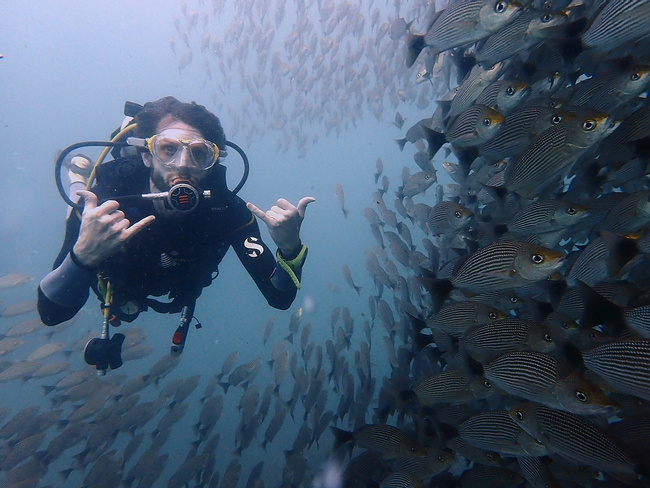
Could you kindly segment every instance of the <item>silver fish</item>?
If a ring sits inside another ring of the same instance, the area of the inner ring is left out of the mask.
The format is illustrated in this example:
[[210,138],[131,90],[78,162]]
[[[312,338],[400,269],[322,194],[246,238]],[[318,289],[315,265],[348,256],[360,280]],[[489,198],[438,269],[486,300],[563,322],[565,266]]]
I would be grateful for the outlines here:
[[526,243],[513,241],[505,242],[506,241],[491,244],[482,248],[468,258],[451,280],[452,284],[458,288],[478,292],[500,290],[517,287],[547,278],[563,265],[564,257],[561,253]]
[[480,40],[499,30],[514,20],[521,10],[517,4],[501,0],[463,0],[452,4],[443,11],[436,13],[424,35],[408,35],[406,41],[408,48],[406,63],[407,67],[412,66],[423,48],[428,45],[433,54],[437,54],[446,50],[463,45],[467,45]]
[[516,405],[510,408],[510,414],[513,420],[531,435],[540,440],[553,451],[574,462],[579,465],[586,464],[611,473],[621,473],[634,474],[637,465],[615,442],[593,424],[582,417],[574,414],[531,403]]

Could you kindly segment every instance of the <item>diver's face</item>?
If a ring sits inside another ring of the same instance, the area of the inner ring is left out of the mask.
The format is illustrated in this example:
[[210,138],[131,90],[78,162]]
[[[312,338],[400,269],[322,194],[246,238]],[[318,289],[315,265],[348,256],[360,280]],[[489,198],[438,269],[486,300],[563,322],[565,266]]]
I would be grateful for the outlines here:
[[[175,183],[185,182],[199,188],[209,172],[195,165],[187,148],[180,151],[173,164],[165,164],[155,155],[148,153],[142,153],[144,165],[151,169],[151,191],[156,192],[168,191]],[[161,120],[158,125],[156,134],[165,135],[185,140],[204,139],[203,134],[195,128],[171,116],[167,116]]]

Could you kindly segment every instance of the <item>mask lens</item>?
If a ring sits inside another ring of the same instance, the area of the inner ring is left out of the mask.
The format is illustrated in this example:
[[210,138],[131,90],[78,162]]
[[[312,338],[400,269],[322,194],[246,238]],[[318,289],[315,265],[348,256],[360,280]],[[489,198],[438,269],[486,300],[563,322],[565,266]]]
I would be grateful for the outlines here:
[[170,164],[174,163],[178,164],[178,160],[184,147],[188,148],[192,162],[198,167],[202,169],[209,169],[216,161],[218,157],[218,151],[215,145],[208,141],[200,140],[185,141],[174,137],[157,135],[153,137],[153,143],[149,146],[153,155],[165,164]]
[[178,153],[182,148],[182,144],[179,140],[167,137],[156,137],[154,145],[154,155],[159,158],[162,162],[167,163],[171,162],[177,157]]
[[213,158],[214,153],[211,146],[210,147],[207,142],[194,141],[189,145],[192,158],[196,164],[202,168],[206,168],[208,166],[212,164]]

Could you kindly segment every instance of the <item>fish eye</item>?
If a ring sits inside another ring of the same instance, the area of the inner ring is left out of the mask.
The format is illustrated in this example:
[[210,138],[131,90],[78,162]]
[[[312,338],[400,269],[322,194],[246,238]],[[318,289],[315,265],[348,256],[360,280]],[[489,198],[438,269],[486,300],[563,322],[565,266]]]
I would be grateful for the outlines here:
[[531,257],[531,261],[536,264],[540,264],[544,262],[544,256],[541,254],[533,254]]
[[440,455],[438,457],[438,461],[440,462],[444,462],[446,458],[444,457],[446,456]]
[[483,124],[486,126],[490,126],[492,122],[490,117],[486,117],[485,119],[484,117]]
[[507,2],[501,1],[495,5],[495,12],[500,13],[504,12],[507,8]]
[[597,124],[595,120],[594,120],[591,119],[584,122],[583,121],[582,127],[585,131],[589,131],[593,130],[596,126]]
[[519,302],[517,297],[511,297],[510,300],[510,302],[514,304]]
[[484,382],[484,386],[487,388],[491,388],[492,385],[491,385],[490,381],[486,380]]
[[569,215],[573,215],[576,214],[576,209],[572,207],[568,207],[566,211]]
[[550,101],[548,106],[551,108],[556,108],[558,104],[557,101],[553,100],[551,101]]
[[521,411],[517,411],[516,414],[517,420],[518,418],[521,422],[523,420],[524,416],[522,412]]
[[544,335],[544,340],[547,342],[553,342],[552,336],[548,333],[547,333],[545,334]]
[[563,329],[567,329],[569,328],[569,324],[567,322],[563,322],[562,321],[561,326]]
[[461,218],[461,216],[462,216],[460,211],[455,211],[455,217],[457,218]]
[[493,460],[493,455],[490,453],[486,453],[486,458],[491,461]]
[[541,17],[541,19],[542,23],[546,23],[550,21],[552,18],[553,17],[549,14],[546,14]]
[[556,125],[557,124],[561,123],[563,119],[563,117],[559,115],[555,115],[551,117],[551,122]]
[[489,314],[489,318],[494,320],[495,319],[497,318],[497,314],[493,312],[490,312]]
[[576,390],[575,394],[577,399],[581,402],[585,403],[588,399],[587,395],[583,392],[578,390]]
[[416,451],[415,447],[411,447],[410,450],[411,452],[415,453]]
[[641,76],[639,72],[635,72],[631,75],[630,79],[633,81],[638,81],[641,77]]
[[514,87],[512,86],[508,86],[506,93],[509,95],[513,95],[515,92],[516,91]]

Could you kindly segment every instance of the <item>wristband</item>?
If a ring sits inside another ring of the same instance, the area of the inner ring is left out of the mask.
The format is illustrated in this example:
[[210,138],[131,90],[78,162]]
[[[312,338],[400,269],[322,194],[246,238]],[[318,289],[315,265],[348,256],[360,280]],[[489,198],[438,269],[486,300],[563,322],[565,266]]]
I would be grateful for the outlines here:
[[300,281],[296,274],[296,273],[300,271],[306,259],[308,248],[303,243],[296,257],[290,260],[287,260],[283,258],[279,250],[276,251],[276,257],[278,265],[287,273],[293,282],[297,289],[300,289]]

